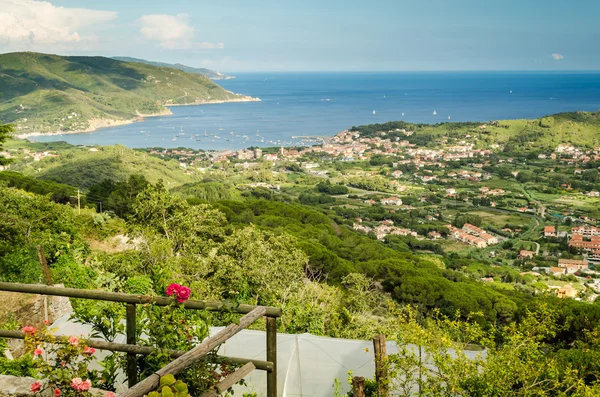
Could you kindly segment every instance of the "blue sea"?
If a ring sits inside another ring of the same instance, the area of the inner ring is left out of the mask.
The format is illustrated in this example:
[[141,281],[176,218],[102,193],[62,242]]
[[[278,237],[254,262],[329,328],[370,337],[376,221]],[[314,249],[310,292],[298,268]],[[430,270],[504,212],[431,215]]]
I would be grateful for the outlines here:
[[41,141],[64,140],[72,144],[93,145],[121,144],[132,148],[147,147],[186,147],[198,149],[237,149],[252,146],[268,146],[291,145],[301,143],[293,136],[330,136],[351,126],[397,120],[405,120],[411,122],[438,123],[452,121],[486,121],[504,119],[533,118],[566,111],[600,111],[600,72],[399,72],[395,73],[264,73],[238,74],[236,79],[217,82],[223,87],[234,92],[261,98],[261,102],[235,103],[172,107],[173,116],[153,117],[141,122],[118,127],[102,129],[92,133],[39,137],[32,138]]

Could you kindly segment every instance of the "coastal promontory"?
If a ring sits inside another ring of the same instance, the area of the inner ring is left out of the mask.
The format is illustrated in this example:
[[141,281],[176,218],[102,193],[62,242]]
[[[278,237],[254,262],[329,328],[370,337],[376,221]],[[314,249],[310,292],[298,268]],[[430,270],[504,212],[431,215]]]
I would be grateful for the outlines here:
[[91,131],[101,127],[129,123],[150,116],[170,114],[169,106],[229,102],[256,101],[260,99],[233,93],[223,88],[203,75],[188,73],[178,69],[161,67],[135,62],[126,62],[104,57],[62,56],[28,52],[0,54],[0,119],[15,125],[16,133],[20,135],[39,133],[63,133]]

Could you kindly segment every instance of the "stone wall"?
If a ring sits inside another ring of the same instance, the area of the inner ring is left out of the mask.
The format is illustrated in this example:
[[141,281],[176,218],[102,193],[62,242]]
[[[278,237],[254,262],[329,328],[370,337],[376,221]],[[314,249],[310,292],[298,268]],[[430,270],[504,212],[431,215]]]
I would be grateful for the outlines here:
[[[38,328],[42,326],[47,314],[47,319],[52,323],[57,319],[72,312],[70,301],[68,297],[47,296],[0,291],[0,324],[8,320],[15,320],[19,325],[24,326],[28,325]],[[12,354],[17,357],[22,353],[23,345],[23,340],[9,340],[9,348]],[[62,285],[56,285],[58,288]]]

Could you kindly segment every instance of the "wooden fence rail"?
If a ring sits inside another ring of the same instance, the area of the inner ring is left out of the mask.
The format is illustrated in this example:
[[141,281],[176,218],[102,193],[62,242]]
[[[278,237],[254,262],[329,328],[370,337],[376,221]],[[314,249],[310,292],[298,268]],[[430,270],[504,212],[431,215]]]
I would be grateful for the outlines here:
[[[15,292],[78,298],[137,304],[145,304],[149,303],[159,306],[170,306],[173,302],[173,298],[110,292],[69,288],[55,287],[36,284],[28,284],[0,282],[0,291]],[[182,304],[186,309],[216,311],[231,311],[235,313],[244,314],[249,313],[258,306],[252,305],[242,304],[238,306],[222,302],[215,302],[192,300],[187,300]],[[281,317],[282,312],[281,308],[273,307],[266,307],[266,317]]]
[[[185,351],[168,349],[158,349],[153,347],[147,346],[124,344],[112,342],[108,342],[100,339],[88,339],[85,344],[96,349],[119,352],[130,353],[137,355],[148,355],[160,350],[169,354],[171,358],[176,358],[180,357],[186,353]],[[269,361],[258,360],[227,356],[218,355],[219,358],[228,363],[242,365],[249,363],[253,363],[257,370],[272,372],[273,368],[273,363]],[[20,331],[4,330],[0,330],[0,338],[20,339],[24,339],[26,334]],[[69,344],[68,337],[64,336],[60,336],[56,338],[56,342],[63,344]],[[44,340],[47,339],[43,337],[40,339]]]
[[[127,363],[126,372],[130,389],[123,396],[132,397],[138,394],[127,394],[131,390],[140,390],[150,384],[155,384],[153,380],[163,369],[172,370],[171,364],[180,363],[184,357],[198,359],[262,316],[266,316],[266,327],[267,361],[255,360],[233,357],[223,357],[224,360],[236,364],[244,364],[245,371],[249,370],[251,362],[253,368],[267,371],[267,392],[266,397],[277,397],[277,331],[276,318],[282,316],[282,310],[278,308],[242,304],[237,305],[221,302],[213,302],[193,300],[184,301],[183,305],[185,309],[229,312],[244,314],[239,325],[232,324],[212,337],[208,338],[198,346],[188,352],[174,351],[168,351],[175,360],[155,374],[138,383],[136,355],[148,355],[154,350],[150,347],[136,345],[136,304],[150,304],[160,306],[169,306],[173,304],[173,298],[164,297],[67,288],[40,285],[0,282],[0,291],[46,295],[126,303],[126,329],[127,345],[91,339],[88,346],[100,349],[127,352]],[[0,330],[0,337],[23,339],[23,335],[17,331]],[[242,372],[236,371],[233,375],[239,376]],[[213,346],[207,351],[202,353],[206,347]],[[188,356],[190,352],[195,352],[195,356]],[[197,357],[198,351],[203,354]],[[174,367],[179,371],[183,368]]]

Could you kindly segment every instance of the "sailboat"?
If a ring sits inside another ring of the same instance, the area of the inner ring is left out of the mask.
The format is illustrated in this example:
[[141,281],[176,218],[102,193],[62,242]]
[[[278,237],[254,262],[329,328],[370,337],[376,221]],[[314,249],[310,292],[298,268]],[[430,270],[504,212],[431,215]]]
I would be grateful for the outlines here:
[[402,116],[405,116],[405,114],[406,113],[402,112]]
[[451,120],[451,118],[452,117],[448,116],[448,120]]
[[374,115],[376,115],[376,111],[374,109],[372,113]]
[[434,117],[436,114],[437,116],[437,113],[435,109],[433,112]]

